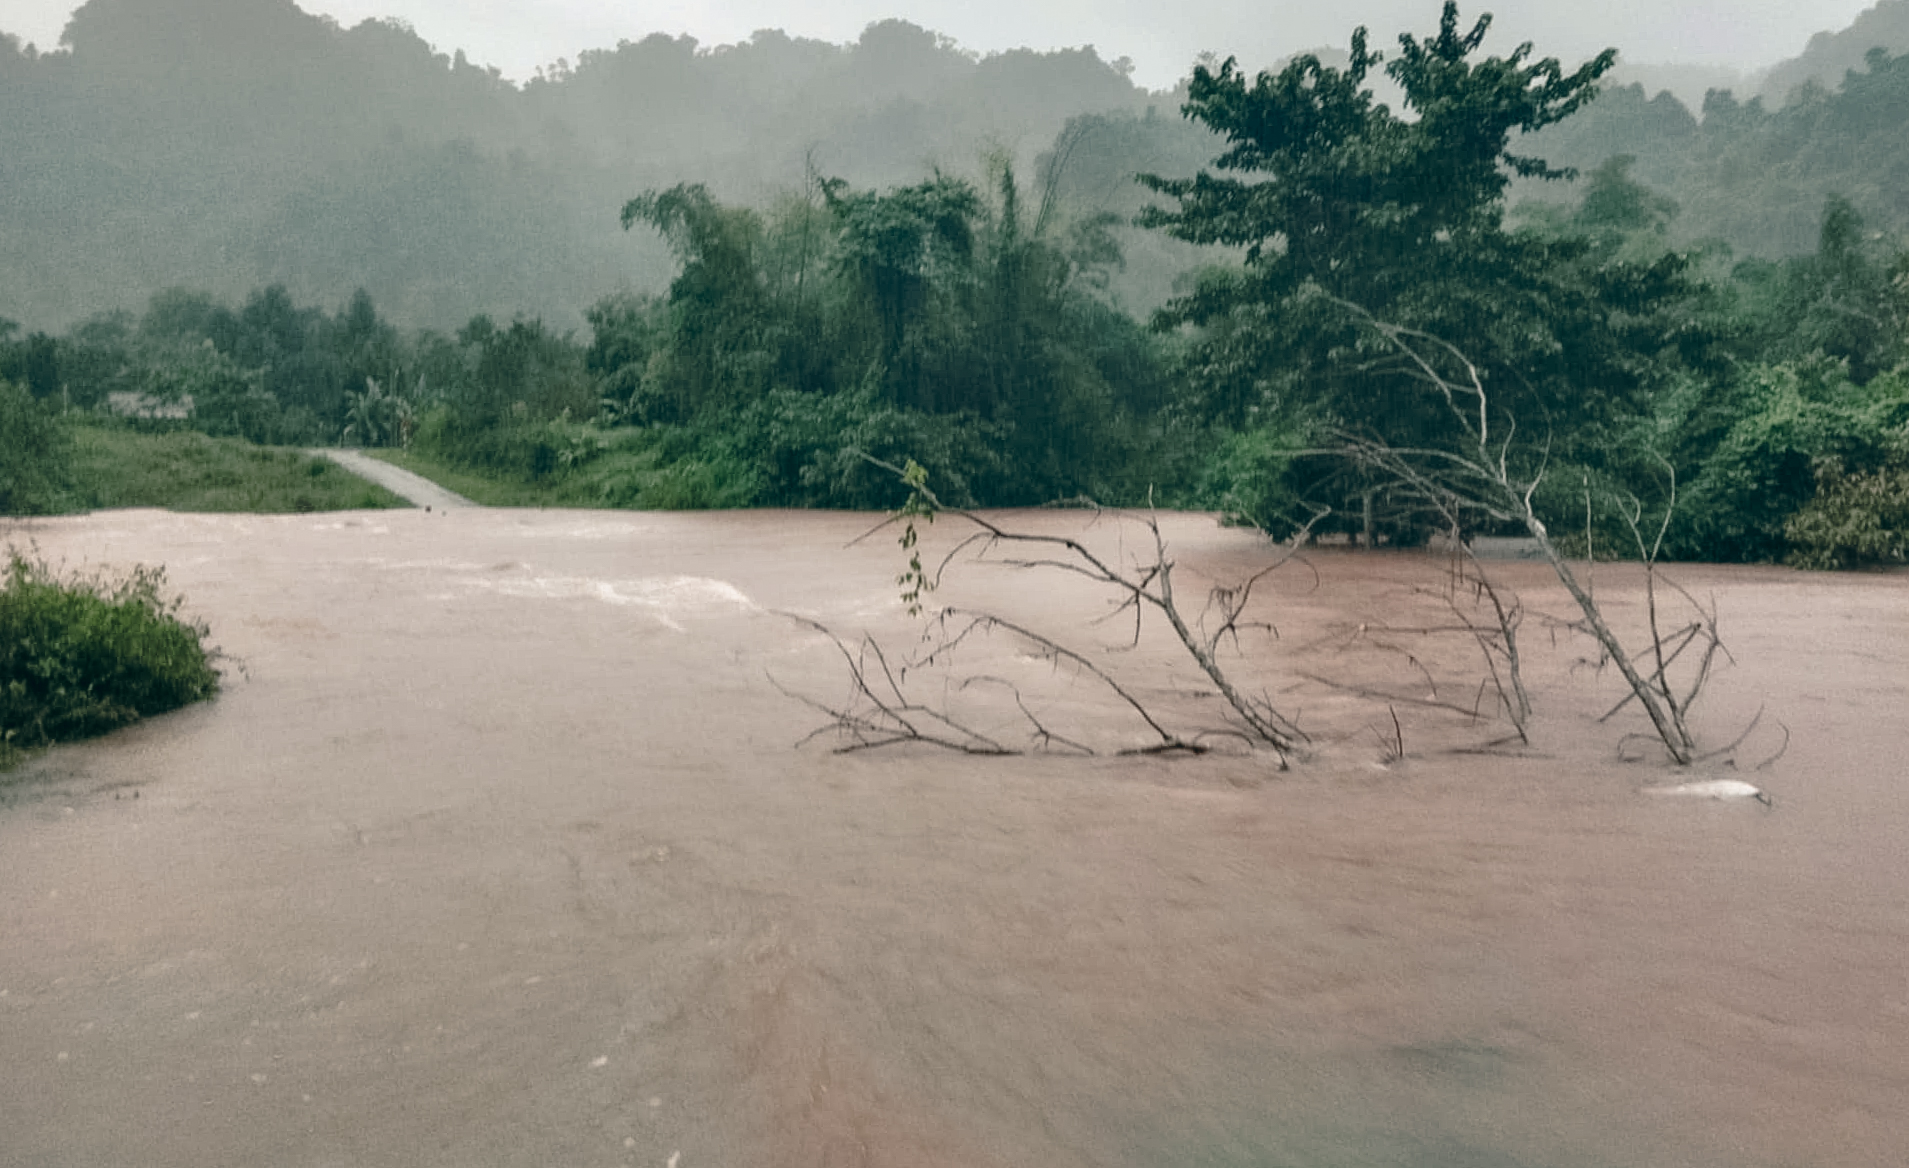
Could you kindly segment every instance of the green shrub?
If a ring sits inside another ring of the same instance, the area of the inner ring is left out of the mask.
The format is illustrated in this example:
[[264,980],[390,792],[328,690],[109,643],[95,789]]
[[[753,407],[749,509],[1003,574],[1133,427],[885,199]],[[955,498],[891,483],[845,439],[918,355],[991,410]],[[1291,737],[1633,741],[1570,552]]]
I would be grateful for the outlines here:
[[1285,538],[1306,511],[1292,483],[1293,451],[1305,445],[1300,436],[1265,427],[1230,432],[1214,431],[1208,443],[1209,449],[1200,467],[1196,497],[1203,506],[1220,511],[1229,522],[1255,525],[1277,538]]
[[58,509],[69,484],[70,439],[61,420],[20,386],[0,380],[0,515],[40,514]]
[[1793,548],[1788,560],[1797,566],[1816,569],[1845,569],[1868,564],[1900,564],[1909,561],[1909,426],[1898,431],[1889,463],[1871,471],[1853,470],[1836,458],[1819,459],[1816,467],[1817,493],[1785,523],[1785,532]]
[[1678,558],[1755,562],[1783,560],[1791,549],[1786,523],[1818,494],[1817,468],[1827,461],[1860,469],[1873,468],[1881,463],[1891,428],[1901,425],[1909,414],[1909,386],[1901,377],[1881,376],[1864,388],[1852,385],[1839,365],[1818,362],[1749,368],[1743,377],[1738,414],[1679,500],[1677,520],[1671,535],[1671,554]]
[[418,450],[455,466],[529,482],[544,482],[594,458],[600,447],[594,427],[566,419],[536,420],[524,414],[506,414],[501,420],[486,420],[470,410],[443,404],[425,413],[411,441]]
[[181,600],[165,596],[163,568],[137,567],[124,576],[95,575],[63,578],[44,563],[10,548],[4,575],[0,577],[0,762],[24,749],[95,735],[213,696],[219,683],[204,625],[181,619]]
[[730,417],[708,420],[693,429],[703,450],[716,448],[751,469],[759,487],[754,505],[884,510],[899,505],[906,492],[890,472],[870,463],[863,454],[899,465],[911,457],[928,469],[944,500],[965,507],[983,498],[995,503],[1018,501],[1002,451],[1007,442],[1006,427],[969,414],[931,414],[879,403],[865,390],[827,396],[777,388]]

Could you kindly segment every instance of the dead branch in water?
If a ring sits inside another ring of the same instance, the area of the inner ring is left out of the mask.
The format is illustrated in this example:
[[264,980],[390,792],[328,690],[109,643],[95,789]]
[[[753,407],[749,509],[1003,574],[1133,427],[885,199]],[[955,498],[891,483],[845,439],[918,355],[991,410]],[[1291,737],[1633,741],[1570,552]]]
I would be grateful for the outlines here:
[[[1307,734],[1266,695],[1245,692],[1221,664],[1222,645],[1230,640],[1237,651],[1244,631],[1261,629],[1277,635],[1271,624],[1244,620],[1257,585],[1296,556],[1318,515],[1279,549],[1271,562],[1240,581],[1211,588],[1200,616],[1188,621],[1175,590],[1175,566],[1156,515],[1095,509],[1095,523],[1103,516],[1142,526],[1152,550],[1128,563],[1103,557],[1074,536],[1021,531],[976,512],[944,505],[927,484],[925,472],[913,463],[904,469],[872,458],[868,461],[897,475],[912,491],[908,504],[855,542],[897,522],[905,526],[900,541],[910,560],[898,580],[912,615],[920,611],[923,596],[940,588],[945,573],[960,559],[985,560],[1016,569],[1063,573],[1115,590],[1120,602],[1102,621],[1133,615],[1133,644],[1139,643],[1148,612],[1166,621],[1178,642],[1229,708],[1229,730],[1179,734],[1106,669],[1047,634],[996,614],[945,607],[931,617],[922,648],[902,671],[888,669],[888,658],[870,637],[854,652],[831,630],[805,618],[794,618],[830,637],[850,666],[851,699],[840,706],[799,698],[831,719],[818,733],[834,730],[847,737],[844,749],[856,750],[914,741],[975,753],[1017,753],[1018,749],[907,696],[905,672],[947,664],[956,650],[977,635],[999,631],[1016,637],[1040,656],[1103,688],[1145,725],[1155,742],[1120,753],[1205,752],[1204,738],[1226,733],[1274,752],[1282,767],[1309,742]],[[921,562],[915,520],[931,522],[941,514],[959,519],[973,527],[930,571]],[[1008,688],[1036,747],[1091,748],[1055,734],[1028,707],[1020,691],[1005,679],[991,676],[966,680]]]
[[[1707,609],[1674,583],[1667,581],[1699,614],[1690,635],[1702,648],[1699,664],[1680,693],[1669,677],[1671,661],[1686,646],[1665,647],[1684,633],[1665,633],[1659,609],[1657,561],[1676,506],[1675,470],[1659,457],[1669,478],[1669,497],[1653,537],[1645,538],[1642,504],[1632,495],[1617,508],[1630,530],[1646,572],[1647,643],[1642,650],[1655,666],[1647,673],[1611,627],[1597,601],[1558,550],[1535,511],[1532,500],[1543,478],[1548,448],[1536,452],[1537,469],[1523,478],[1513,468],[1516,431],[1495,407],[1479,368],[1452,344],[1431,334],[1378,320],[1359,306],[1341,300],[1341,304],[1400,353],[1410,374],[1441,399],[1459,434],[1452,448],[1399,448],[1373,437],[1346,434],[1340,452],[1384,472],[1443,512],[1463,513],[1521,527],[1535,543],[1583,614],[1582,628],[1599,644],[1603,659],[1616,666],[1651,723],[1658,741],[1676,765],[1689,765],[1700,755],[1688,722],[1689,709],[1700,695],[1722,646],[1714,606]],[[1494,431],[1499,423],[1506,423],[1503,438]],[[1463,371],[1449,377],[1440,366]]]
[[956,721],[945,712],[910,699],[876,640],[864,636],[857,652],[830,628],[809,618],[784,613],[790,619],[827,637],[841,654],[848,668],[852,690],[847,701],[836,706],[788,689],[771,674],[768,679],[781,693],[826,715],[831,721],[801,739],[803,744],[834,730],[843,740],[835,752],[846,753],[909,742],[922,743],[970,754],[999,755],[1022,753],[987,734]]
[[[1171,732],[1135,697],[1112,677],[1086,657],[1031,629],[991,614],[966,612],[953,608],[944,608],[931,620],[930,651],[917,659],[918,665],[927,666],[943,661],[972,634],[999,629],[1010,633],[1035,647],[1039,656],[1054,663],[1072,666],[1080,674],[1087,675],[1109,690],[1139,718],[1160,740],[1154,746],[1120,753],[1155,753],[1165,751],[1204,752],[1206,748]],[[1045,738],[1047,733],[1029,712],[1028,717]],[[1021,697],[1017,688],[1014,694],[1018,703]]]
[[[1343,433],[1339,451],[1386,478],[1397,495],[1438,517],[1450,534],[1451,548],[1444,585],[1439,591],[1420,590],[1421,594],[1437,596],[1458,622],[1456,626],[1444,625],[1386,631],[1427,635],[1462,632],[1478,649],[1486,673],[1478,688],[1496,693],[1496,709],[1503,714],[1521,743],[1529,744],[1528,725],[1533,708],[1524,681],[1519,635],[1525,611],[1518,595],[1496,582],[1461,535],[1468,522],[1479,517],[1480,508],[1463,492],[1405,450],[1396,449],[1373,439]],[[1368,698],[1466,714],[1475,720],[1483,713],[1477,700],[1470,707],[1439,698],[1435,681],[1417,652],[1372,638],[1373,645],[1399,654],[1426,678],[1432,697],[1418,698],[1382,689],[1346,686],[1311,673],[1309,679]]]

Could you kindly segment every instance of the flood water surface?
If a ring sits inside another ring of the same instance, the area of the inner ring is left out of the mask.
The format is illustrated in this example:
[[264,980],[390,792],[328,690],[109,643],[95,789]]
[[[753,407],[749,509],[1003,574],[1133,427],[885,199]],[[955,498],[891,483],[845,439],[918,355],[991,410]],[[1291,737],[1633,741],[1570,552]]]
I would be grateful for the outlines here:
[[[1056,738],[1044,753],[988,759],[911,744],[841,756],[803,696],[837,707],[848,696],[844,657],[793,613],[906,653],[921,633],[895,596],[903,554],[863,516],[769,513],[656,515],[475,510],[279,517],[120,512],[34,523],[13,534],[67,565],[160,563],[231,660],[217,701],[34,760],[0,792],[0,1163],[11,1165],[1194,1165],[1772,1168],[1903,1164],[1909,1139],[1909,578],[1687,567],[1676,579],[1717,610],[1728,647],[1696,725],[1719,748],[1763,716],[1732,754],[1675,774],[1650,753],[1633,710],[1596,722],[1624,693],[1585,640],[1540,619],[1573,615],[1540,564],[1501,567],[1529,609],[1523,639],[1538,714],[1529,747],[1488,746],[1505,728],[1423,703],[1491,708],[1476,650],[1453,636],[1435,559],[1325,551],[1264,581],[1226,661],[1313,737],[1290,771],[1218,734],[1204,757],[1110,755],[1148,740],[1116,701],[1000,634],[963,646],[959,674],[911,673],[912,692],[1018,746],[1031,739],[1007,682]],[[1110,599],[1082,581],[988,564],[956,569],[933,600],[1004,613],[1078,648],[1187,733],[1226,726],[1206,684],[1149,620],[1137,647]],[[1165,521],[1182,601],[1266,562],[1265,546],[1194,515]],[[1112,557],[1151,554],[1143,531],[1045,512],[1015,521],[1096,541]],[[1722,777],[1755,781],[1776,804],[1653,796],[1646,787]],[[1641,611],[1635,572],[1599,565],[1595,587],[1628,629]],[[930,559],[959,535],[945,518],[930,535]]]

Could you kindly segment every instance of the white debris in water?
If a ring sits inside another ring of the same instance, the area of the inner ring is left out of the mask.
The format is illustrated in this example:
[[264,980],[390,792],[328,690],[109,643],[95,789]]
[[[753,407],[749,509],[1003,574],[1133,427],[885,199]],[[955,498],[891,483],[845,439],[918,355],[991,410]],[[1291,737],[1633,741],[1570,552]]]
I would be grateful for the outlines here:
[[629,538],[654,532],[663,525],[656,523],[617,522],[583,519],[578,521],[555,523],[541,522],[535,525],[522,521],[511,533],[520,537],[597,540]]
[[613,606],[640,608],[672,630],[683,631],[677,617],[706,615],[726,610],[759,611],[758,606],[736,587],[724,581],[700,577],[678,576],[613,580],[568,576],[535,576],[528,579],[467,579],[469,586],[510,596],[546,599],[594,599]]
[[666,1168],[677,1168],[681,1155],[680,1149],[672,1153],[667,1162]]
[[365,562],[382,569],[394,571],[439,571],[470,572],[484,570],[505,570],[524,567],[524,565],[485,565],[469,561],[447,558],[414,559],[390,561],[380,557],[370,557]]
[[1759,788],[1745,781],[1732,779],[1717,779],[1686,783],[1674,786],[1646,788],[1647,792],[1653,795],[1722,800],[1753,799],[1766,804],[1772,804],[1770,796]]
[[601,1068],[607,1066],[609,1061],[608,1056],[599,1056],[591,1062],[591,1068]]

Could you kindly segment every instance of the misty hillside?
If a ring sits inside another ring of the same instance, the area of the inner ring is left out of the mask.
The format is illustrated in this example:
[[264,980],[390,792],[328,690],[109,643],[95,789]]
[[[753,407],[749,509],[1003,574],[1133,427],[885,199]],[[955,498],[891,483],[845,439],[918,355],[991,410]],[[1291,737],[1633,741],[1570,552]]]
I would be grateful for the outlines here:
[[1847,30],[1818,32],[1799,56],[1776,65],[1764,78],[1757,94],[1771,107],[1784,104],[1798,87],[1812,82],[1826,89],[1835,89],[1849,71],[1864,71],[1866,58],[1871,49],[1881,47],[1894,56],[1909,52],[1909,0],[1880,0],[1871,8],[1858,15]]
[[[935,171],[978,176],[993,158],[1013,159],[1024,182],[1056,195],[1073,211],[1130,217],[1146,201],[1133,173],[1192,174],[1218,153],[1215,138],[1179,117],[1180,94],[1150,94],[1091,49],[975,55],[934,33],[895,19],[871,25],[854,45],[837,45],[763,31],[744,44],[709,47],[660,33],[581,55],[518,87],[457,53],[438,53],[401,22],[367,21],[348,29],[284,0],[91,0],[74,15],[59,53],[33,53],[0,35],[0,317],[51,330],[103,311],[139,308],[158,289],[184,285],[231,299],[280,283],[300,302],[341,304],[360,286],[398,324],[452,328],[480,313],[540,315],[565,328],[581,324],[583,307],[614,290],[661,291],[673,271],[670,253],[653,231],[621,231],[617,212],[640,191],[702,181],[720,199],[766,205],[820,177],[871,189],[918,181]],[[1588,171],[1613,155],[1635,155],[1634,176],[1676,199],[1675,239],[1724,239],[1739,255],[1789,255],[1813,249],[1826,195],[1846,194],[1876,228],[1909,231],[1909,160],[1900,127],[1909,123],[1909,63],[1885,57],[1864,65],[1870,42],[1909,49],[1909,0],[1884,0],[1846,31],[1822,35],[1770,79],[1830,77],[1787,105],[1715,91],[1696,108],[1678,98],[1719,77],[1714,71],[1625,65],[1597,102],[1535,140],[1547,158]],[[1119,229],[1127,263],[1112,279],[1114,300],[1132,313],[1156,307],[1201,254],[1157,233]],[[1567,201],[1568,190],[1523,186],[1521,196]]]
[[[1633,156],[1632,176],[1671,197],[1679,207],[1668,233],[1677,242],[1722,241],[1738,256],[1780,257],[1814,250],[1826,202],[1833,194],[1847,198],[1874,230],[1909,236],[1909,104],[1909,58],[1873,48],[1865,69],[1847,73],[1834,90],[1811,84],[1794,91],[1794,100],[1774,110],[1759,97],[1741,101],[1728,91],[1713,91],[1696,114],[1666,91],[1649,98],[1639,84],[1609,88],[1583,112],[1535,137],[1536,150],[1553,163],[1588,171],[1615,155]],[[1568,201],[1571,192],[1528,183],[1520,191],[1527,198]]]
[[1689,109],[1700,109],[1707,93],[1714,89],[1748,92],[1759,84],[1766,73],[1753,73],[1722,66],[1653,63],[1635,64],[1621,54],[1618,63],[1602,80],[1602,87],[1607,90],[1633,85],[1640,85],[1648,95],[1656,95],[1667,91]]
[[519,88],[458,55],[439,54],[401,23],[368,21],[348,30],[282,0],[91,0],[72,17],[62,52],[28,55],[13,37],[0,42],[0,186],[6,209],[0,220],[0,316],[51,328],[98,311],[139,306],[153,289],[182,284],[229,295],[281,281],[301,298],[340,301],[362,285],[392,317],[409,324],[454,326],[480,311],[577,317],[581,306],[619,285],[659,289],[669,276],[667,252],[652,235],[621,232],[616,217],[624,201],[646,188],[702,180],[723,197],[759,201],[801,186],[810,170],[865,186],[915,180],[933,169],[975,173],[990,153],[1006,152],[1029,164],[1074,113],[1146,108],[1149,96],[1091,50],[973,56],[937,35],[896,20],[871,26],[856,44],[840,46],[763,32],[744,44],[707,49],[686,37],[655,36],[584,54]]

